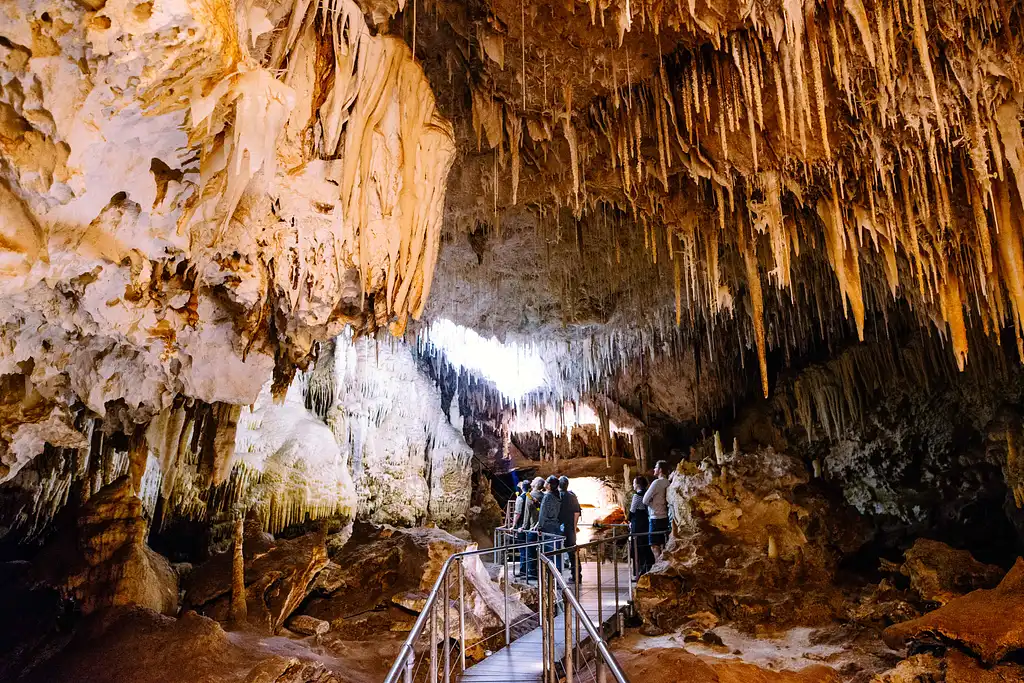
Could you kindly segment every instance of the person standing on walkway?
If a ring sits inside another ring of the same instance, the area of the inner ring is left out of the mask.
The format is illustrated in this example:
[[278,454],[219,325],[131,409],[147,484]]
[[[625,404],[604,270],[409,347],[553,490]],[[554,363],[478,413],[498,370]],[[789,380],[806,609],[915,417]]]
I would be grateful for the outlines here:
[[[559,479],[559,490],[561,501],[559,518],[561,523],[562,534],[565,539],[563,547],[570,548],[577,544],[576,538],[581,511],[577,496],[572,492],[568,490],[569,478],[562,475]],[[577,577],[576,553],[571,551],[566,553],[568,565],[570,569],[570,580],[575,581]]]
[[639,475],[633,481],[634,492],[628,514],[628,518],[631,534],[637,534],[633,537],[634,559],[633,575],[634,581],[650,570],[654,562],[653,555],[651,551],[649,518],[647,506],[643,502],[643,498],[649,486],[648,480],[645,476]]
[[[557,477],[550,475],[545,483],[545,490],[540,509],[539,518],[534,528],[548,535],[544,537],[545,542],[552,535],[561,535],[561,523],[559,519],[561,504],[559,492],[559,482]],[[549,552],[555,549],[554,544],[548,545],[543,546],[545,552]],[[557,569],[561,569],[560,554],[555,559]]]
[[[524,513],[521,528],[524,534],[523,542],[533,542],[538,540],[540,536],[536,533],[535,528],[539,519],[545,481],[542,477],[536,477],[532,482],[524,504]],[[521,574],[528,580],[537,579],[537,551],[535,547],[524,549],[521,558]]]
[[[530,485],[529,480],[521,480],[517,486],[517,494],[514,504],[514,511],[511,526],[515,543],[522,543],[526,542],[526,532],[524,528],[526,506]],[[517,575],[525,575],[524,569],[526,565],[526,549],[521,549],[518,553],[520,561],[520,566],[517,571]]]
[[663,548],[667,541],[667,533],[669,529],[667,490],[670,482],[667,476],[667,464],[664,460],[660,460],[655,463],[654,473],[656,477],[643,496],[642,501],[648,508],[650,540],[651,547],[656,561],[660,561]]

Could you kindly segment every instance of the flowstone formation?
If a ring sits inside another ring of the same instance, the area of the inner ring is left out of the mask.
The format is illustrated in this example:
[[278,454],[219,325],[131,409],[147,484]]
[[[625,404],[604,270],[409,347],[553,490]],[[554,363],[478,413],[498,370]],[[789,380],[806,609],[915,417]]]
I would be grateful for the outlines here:
[[450,125],[437,113],[427,81],[402,40],[373,33],[352,0],[263,4],[174,0],[136,3],[116,0],[96,3],[13,2],[0,9],[0,140],[0,201],[3,259],[0,370],[15,391],[4,393],[0,481],[8,480],[41,451],[44,443],[77,448],[85,444],[73,421],[80,411],[120,421],[126,431],[168,409],[178,395],[211,403],[250,404],[273,374],[282,391],[319,339],[332,338],[348,324],[365,331],[384,327],[398,334],[424,307],[436,259],[446,178],[455,150]]

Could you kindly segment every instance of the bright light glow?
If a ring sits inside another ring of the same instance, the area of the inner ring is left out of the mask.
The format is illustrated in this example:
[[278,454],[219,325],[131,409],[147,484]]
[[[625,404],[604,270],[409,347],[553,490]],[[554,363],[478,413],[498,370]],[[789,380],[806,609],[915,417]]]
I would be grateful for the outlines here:
[[590,541],[593,534],[592,524],[597,521],[606,517],[620,508],[619,499],[614,487],[607,482],[595,477],[571,477],[569,483],[569,490],[576,494],[581,507],[580,531],[577,536],[577,543],[585,543]]
[[513,400],[518,400],[530,392],[547,384],[547,379],[544,364],[539,355],[533,348],[513,343],[504,344],[494,337],[485,339],[471,329],[460,326],[446,319],[433,322],[427,333],[430,343],[442,351],[452,365],[477,373],[494,383],[499,392]]
[[[599,430],[601,421],[591,404],[580,402],[563,402],[557,407],[542,405],[517,411],[509,429],[513,434],[550,431],[558,433],[571,433],[574,427],[592,426]],[[634,428],[617,425],[616,421],[609,419],[609,429],[611,433],[634,434]]]

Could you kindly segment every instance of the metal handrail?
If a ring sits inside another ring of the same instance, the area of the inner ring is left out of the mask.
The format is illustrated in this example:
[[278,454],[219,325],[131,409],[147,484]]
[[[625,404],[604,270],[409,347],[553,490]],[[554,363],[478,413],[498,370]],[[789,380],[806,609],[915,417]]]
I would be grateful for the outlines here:
[[[393,665],[384,679],[384,683],[399,683],[404,673],[404,683],[412,683],[415,657],[415,642],[422,635],[429,619],[433,628],[435,604],[448,578],[448,572],[455,563],[461,562],[467,557],[490,554],[496,551],[492,548],[458,552],[448,557],[443,564],[438,577]],[[503,553],[510,551],[537,547],[551,542],[540,540],[534,542],[505,546],[500,549]],[[460,630],[465,628],[462,600],[462,586],[460,582]],[[509,637],[509,625],[506,613],[505,622],[506,641]],[[507,576],[505,582],[506,604],[506,612],[508,607],[507,596],[509,581]],[[542,553],[538,551],[538,565]],[[465,659],[463,650],[463,667]],[[446,613],[449,605],[445,605]]]
[[[567,603],[564,615],[565,631],[564,654],[567,673],[566,679],[568,683],[572,682],[572,611],[585,617],[576,621],[581,624],[596,647],[607,668],[617,683],[630,683],[614,656],[608,648],[606,642],[591,620],[553,561],[545,552],[541,556],[548,575],[562,594],[563,600]],[[550,680],[556,680],[554,673],[554,661],[547,662],[547,656],[554,657],[554,599],[542,601],[547,609],[546,614],[541,614],[542,621],[547,621],[547,628],[542,627],[545,643],[543,649],[545,680],[550,673]],[[552,586],[550,595],[554,596],[556,588]]]
[[[564,548],[565,538],[562,534],[530,529],[517,528],[505,526],[496,527],[493,533],[493,546],[492,550],[494,555],[492,562],[497,563],[497,554],[507,548],[512,547],[505,543],[505,537],[511,537],[523,533],[533,534],[538,536],[538,541],[543,545],[554,545],[555,549],[559,549]],[[503,540],[499,544],[499,536]]]
[[[599,681],[604,681],[606,672],[610,672],[617,683],[627,683],[628,679],[610,651],[604,638],[603,590],[600,556],[597,563],[597,595],[598,601],[596,626],[579,602],[576,595],[566,582],[554,561],[560,554],[572,552],[575,557],[574,567],[580,568],[580,550],[612,543],[616,545],[624,540],[627,550],[627,567],[632,576],[634,547],[638,538],[671,533],[667,530],[618,534],[565,548],[541,552],[540,557],[546,570],[540,580],[540,607],[543,643],[542,650],[544,683],[556,683],[559,679],[556,672],[555,642],[554,631],[557,594],[561,593],[566,606],[564,618],[565,632],[563,663],[566,683],[573,683],[574,658],[572,641],[573,637],[572,623],[574,609],[578,643],[580,642],[578,630],[581,622],[600,656],[597,662],[597,676]],[[612,560],[615,576],[615,614],[617,618],[617,631],[621,632],[621,615],[619,601],[618,558],[613,555]],[[633,581],[631,576],[627,582],[630,602],[633,597]],[[574,577],[576,589],[580,586],[581,575]],[[626,525],[600,525],[604,528],[618,528]]]

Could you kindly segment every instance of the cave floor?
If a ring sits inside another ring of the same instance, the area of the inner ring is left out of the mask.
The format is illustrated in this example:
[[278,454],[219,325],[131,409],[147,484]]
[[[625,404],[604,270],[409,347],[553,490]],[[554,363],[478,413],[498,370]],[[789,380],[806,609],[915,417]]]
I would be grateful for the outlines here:
[[[541,658],[543,639],[542,628],[537,628],[467,669],[457,680],[475,683],[524,683],[542,680],[542,662]],[[629,602],[629,567],[624,563],[618,563],[618,590],[616,591],[615,566],[609,562],[601,565],[601,590],[599,596],[598,585],[598,568],[596,562],[582,562],[581,567],[581,580],[576,597],[595,627],[602,623],[607,626]],[[554,621],[556,656],[560,659],[565,655],[565,629],[564,614],[559,614]],[[582,670],[575,680],[583,681],[590,680]],[[584,630],[581,624],[577,631],[585,638]]]

